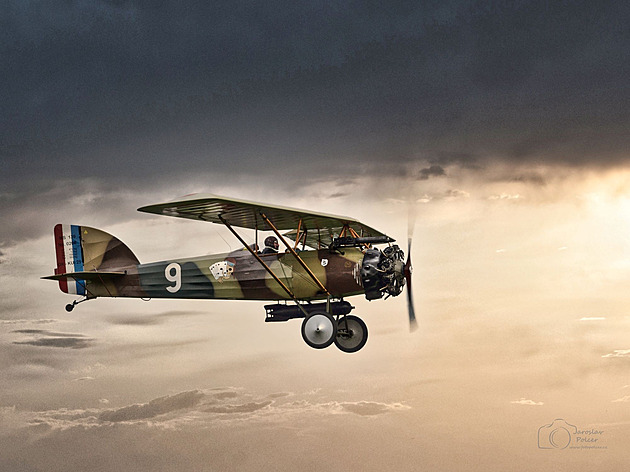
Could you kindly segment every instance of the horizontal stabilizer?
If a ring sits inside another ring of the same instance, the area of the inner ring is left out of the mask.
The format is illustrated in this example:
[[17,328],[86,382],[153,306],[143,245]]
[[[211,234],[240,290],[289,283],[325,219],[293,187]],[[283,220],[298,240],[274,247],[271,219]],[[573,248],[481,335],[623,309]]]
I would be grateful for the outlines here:
[[80,272],[73,272],[61,274],[57,274],[49,276],[41,277],[42,279],[55,280],[100,280],[108,278],[113,278],[122,276],[126,275],[126,272],[115,272],[93,271],[84,271]]

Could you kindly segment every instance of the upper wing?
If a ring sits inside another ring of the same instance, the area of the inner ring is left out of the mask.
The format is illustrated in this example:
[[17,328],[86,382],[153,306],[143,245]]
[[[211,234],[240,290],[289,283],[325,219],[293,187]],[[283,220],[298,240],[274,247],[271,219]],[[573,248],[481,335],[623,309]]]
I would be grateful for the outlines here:
[[295,230],[299,227],[302,232],[307,231],[307,243],[318,241],[327,245],[332,238],[338,236],[344,227],[352,228],[360,237],[387,237],[385,234],[352,218],[254,202],[217,196],[209,194],[194,194],[171,202],[145,206],[137,210],[143,212],[221,223],[220,215],[231,225],[246,228],[267,231],[272,230],[260,215],[264,213],[278,230]]

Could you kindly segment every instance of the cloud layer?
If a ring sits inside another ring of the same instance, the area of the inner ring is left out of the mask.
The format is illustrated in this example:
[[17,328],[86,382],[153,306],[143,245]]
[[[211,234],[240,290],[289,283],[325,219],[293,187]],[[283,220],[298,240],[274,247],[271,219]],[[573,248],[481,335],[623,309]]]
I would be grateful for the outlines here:
[[91,346],[95,340],[80,334],[62,333],[45,330],[35,329],[22,329],[12,331],[12,333],[31,335],[34,339],[23,341],[14,341],[13,344],[20,345],[28,345],[42,347],[71,348],[72,349],[83,349]]
[[410,407],[400,403],[389,404],[370,401],[344,402],[326,402],[320,403],[306,395],[301,395],[302,399],[298,400],[295,394],[282,393],[256,397],[239,389],[225,388],[206,390],[193,390],[156,398],[146,403],[134,404],[112,409],[105,408],[110,402],[106,399],[100,402],[104,408],[97,409],[71,410],[65,408],[38,412],[19,411],[11,407],[2,409],[1,414],[4,422],[12,427],[4,430],[3,435],[8,436],[30,428],[35,435],[44,425],[51,431],[64,430],[77,427],[86,428],[101,428],[113,423],[124,423],[140,427],[187,428],[200,428],[218,422],[223,425],[229,419],[241,421],[257,419],[261,421],[283,422],[301,415],[305,412],[317,412],[330,415],[349,414],[367,417],[408,410]]
[[[16,471],[328,470],[353,468],[366,470],[510,470],[524,465],[532,469],[617,470],[627,462],[628,413],[627,360],[630,205],[627,167],[629,46],[627,2],[470,1],[420,2],[308,2],[145,2],[138,0],[51,3],[9,0],[0,21],[0,49],[4,62],[0,140],[0,438],[0,469]],[[297,322],[266,324],[260,303],[96,300],[68,314],[62,308],[69,300],[53,282],[39,280],[55,266],[52,227],[59,222],[99,227],[121,238],[146,262],[236,249],[215,226],[137,214],[135,208],[194,192],[207,192],[352,216],[405,242],[408,216],[417,213],[413,250],[414,291],[421,329],[409,336],[404,297],[371,302],[355,297],[356,311],[369,324],[370,342],[359,354],[348,356],[333,349],[317,352],[303,345]],[[571,424],[606,424],[607,455],[536,455],[536,431],[561,415]]]
[[215,171],[268,175],[276,165],[296,176],[295,160],[328,176],[327,163],[350,169],[356,164],[389,162],[380,171],[392,172],[394,163],[422,160],[432,169],[457,164],[470,168],[488,161],[601,165],[623,162],[628,143],[626,108],[629,40],[620,19],[628,15],[628,3],[616,1],[555,3],[542,2],[449,2],[431,5],[297,5],[273,2],[258,7],[232,2],[195,3],[163,2],[158,9],[133,1],[25,8],[21,2],[9,2],[2,30],[3,52],[9,64],[2,93],[7,121],[0,134],[3,185],[12,188],[28,176],[31,180],[92,178],[131,182],[149,176]]

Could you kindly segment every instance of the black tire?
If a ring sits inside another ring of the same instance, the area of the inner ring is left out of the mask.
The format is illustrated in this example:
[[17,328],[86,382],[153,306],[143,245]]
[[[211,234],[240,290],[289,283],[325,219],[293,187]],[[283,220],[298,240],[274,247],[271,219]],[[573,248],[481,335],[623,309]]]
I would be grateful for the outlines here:
[[305,342],[311,347],[317,349],[323,349],[329,346],[335,341],[337,334],[337,323],[331,315],[325,312],[314,312],[304,319],[301,330],[302,336]]
[[349,353],[357,352],[366,344],[368,336],[368,330],[366,325],[363,320],[353,315],[348,315],[338,321],[337,333],[334,342],[338,349],[344,352]]

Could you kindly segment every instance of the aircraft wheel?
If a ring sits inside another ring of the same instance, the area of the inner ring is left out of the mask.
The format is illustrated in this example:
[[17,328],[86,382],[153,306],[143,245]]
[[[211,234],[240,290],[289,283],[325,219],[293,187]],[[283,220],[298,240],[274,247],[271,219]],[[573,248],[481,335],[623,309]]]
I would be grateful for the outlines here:
[[305,342],[311,347],[317,349],[322,349],[331,345],[335,340],[337,333],[337,324],[333,317],[329,314],[324,312],[314,312],[304,319],[301,330],[302,336]]
[[351,353],[359,351],[367,342],[368,332],[366,324],[358,317],[352,315],[348,315],[338,321],[337,335],[336,336],[334,342],[338,349],[344,352]]

